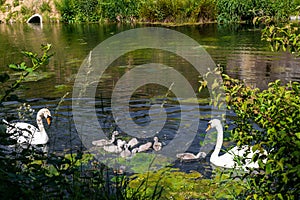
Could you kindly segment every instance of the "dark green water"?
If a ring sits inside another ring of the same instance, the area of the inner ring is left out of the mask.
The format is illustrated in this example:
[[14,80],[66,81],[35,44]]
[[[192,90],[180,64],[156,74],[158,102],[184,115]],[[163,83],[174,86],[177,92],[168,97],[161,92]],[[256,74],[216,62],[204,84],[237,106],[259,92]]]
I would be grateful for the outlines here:
[[[17,93],[23,99],[37,110],[42,107],[46,106],[52,109],[55,121],[48,131],[50,139],[49,147],[51,151],[61,151],[82,148],[82,144],[76,132],[72,117],[72,88],[78,71],[83,61],[94,48],[104,40],[125,30],[141,27],[143,25],[132,25],[112,24],[108,25],[90,24],[44,24],[43,27],[18,24],[7,25],[0,23],[0,72],[8,70],[6,66],[11,63],[22,62],[21,50],[38,51],[41,44],[50,43],[54,46],[51,52],[55,53],[48,66],[40,70],[40,72],[31,77]],[[274,53],[269,50],[268,44],[260,40],[260,31],[251,27],[223,27],[213,24],[207,25],[166,27],[183,33],[197,41],[210,55],[216,64],[221,64],[227,74],[245,81],[247,84],[262,88],[265,88],[268,83],[280,78],[283,82],[300,80],[299,60],[288,53]],[[98,86],[96,96],[96,109],[99,122],[104,132],[108,132],[117,127],[110,108],[110,98],[114,86],[125,73],[136,66],[150,61],[159,63],[163,62],[181,72],[189,82],[196,92],[199,86],[198,80],[200,75],[196,73],[183,61],[175,55],[162,56],[160,51],[144,50],[122,56],[111,64]],[[199,149],[199,143],[203,135],[209,116],[210,107],[206,105],[198,105],[192,104],[182,108],[178,107],[178,102],[169,101],[166,105],[169,119],[165,129],[157,135],[167,144],[173,137],[180,122],[181,112],[187,113],[199,110],[203,115],[200,119],[199,129],[189,151],[196,153]],[[167,88],[149,84],[139,88],[133,95],[131,106],[131,117],[134,118],[136,124],[143,126],[149,123],[149,107],[152,98],[166,95]],[[21,103],[17,101],[5,102],[0,118],[18,119],[16,109]],[[203,168],[196,164],[188,163],[183,168]],[[198,120],[192,116],[186,120]],[[67,93],[63,102],[59,103],[61,99]],[[120,136],[127,136],[125,132]],[[187,131],[195,131],[187,128]],[[33,118],[32,123],[35,123]]]

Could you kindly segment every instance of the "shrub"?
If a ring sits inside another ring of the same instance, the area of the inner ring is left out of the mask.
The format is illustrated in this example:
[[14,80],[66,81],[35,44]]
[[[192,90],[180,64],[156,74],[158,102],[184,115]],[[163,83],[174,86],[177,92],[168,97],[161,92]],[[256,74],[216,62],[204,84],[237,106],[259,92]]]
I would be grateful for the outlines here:
[[254,22],[262,22],[265,26],[262,31],[262,37],[261,35],[262,40],[266,40],[270,45],[272,51],[280,51],[278,50],[288,51],[299,56],[300,54],[300,33],[299,28],[297,24],[290,23],[286,23],[278,25],[276,23],[274,19],[275,18],[270,17],[266,16],[268,17],[259,17],[254,20]]
[[[262,162],[266,156],[262,156],[254,155],[253,160],[258,162],[260,169],[249,169],[249,172],[245,173],[241,178],[248,184],[240,195],[242,198],[261,199],[297,199],[300,189],[300,128],[300,84],[294,81],[283,86],[279,80],[269,84],[269,89],[261,91],[259,88],[251,88],[240,81],[223,74],[223,82],[217,84],[225,89],[227,108],[234,111],[236,115],[234,120],[235,128],[231,131],[233,140],[240,146],[252,144],[255,151],[264,149],[268,152],[266,164]],[[221,73],[217,69],[214,73]]]
[[43,2],[39,9],[40,9],[40,10],[42,13],[47,12],[51,12],[51,8],[48,2]]
[[280,21],[284,21],[288,19],[290,15],[296,6],[293,1],[289,0],[262,0],[264,1],[256,0],[217,0],[218,16],[218,21],[227,23],[234,22],[239,22],[245,20],[250,23],[255,16],[273,16],[276,20]]
[[138,0],[118,0],[120,1],[112,0],[101,0],[100,2],[100,6],[102,17],[111,21],[126,21],[130,22],[134,19],[138,18],[139,11],[142,4],[142,1]]
[[158,1],[152,0],[144,3],[141,7],[140,14],[140,18],[145,21],[156,22],[154,21],[165,22],[201,22],[205,21],[214,20],[216,15],[216,9],[215,4],[216,6],[215,0],[203,0],[199,1],[189,0],[178,0],[174,1],[168,0],[160,0]]

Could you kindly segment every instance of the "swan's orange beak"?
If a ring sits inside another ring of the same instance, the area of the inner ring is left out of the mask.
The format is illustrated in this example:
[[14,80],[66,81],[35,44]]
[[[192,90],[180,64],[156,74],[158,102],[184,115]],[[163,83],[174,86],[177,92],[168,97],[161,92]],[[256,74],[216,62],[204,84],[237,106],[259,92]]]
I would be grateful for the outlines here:
[[211,125],[209,123],[206,129],[206,132],[210,130],[211,129]]
[[45,119],[47,120],[47,124],[50,125],[51,125],[52,118],[53,117],[49,116]]

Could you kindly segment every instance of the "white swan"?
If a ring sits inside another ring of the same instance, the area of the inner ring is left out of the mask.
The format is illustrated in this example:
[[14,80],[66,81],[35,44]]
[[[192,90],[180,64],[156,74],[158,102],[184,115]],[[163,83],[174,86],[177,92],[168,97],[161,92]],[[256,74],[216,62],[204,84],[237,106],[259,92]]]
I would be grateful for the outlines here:
[[154,142],[152,148],[156,151],[160,151],[162,148],[162,143],[160,142],[158,142],[158,137],[154,137]]
[[110,140],[104,139],[103,139],[92,141],[92,144],[96,146],[104,146],[112,144],[115,140],[115,136],[119,134],[119,133],[118,131],[114,131],[112,134],[112,138]]
[[49,126],[51,123],[52,118],[50,112],[47,108],[43,108],[38,111],[36,118],[38,128],[28,123],[21,122],[13,123],[9,123],[5,120],[2,121],[7,125],[7,130],[5,131],[9,134],[12,134],[10,138],[16,139],[19,144],[24,143],[34,145],[46,144],[48,142],[49,138],[45,130],[43,123],[42,118],[45,118]]
[[192,153],[180,153],[175,156],[181,160],[181,161],[185,161],[196,160],[201,158],[205,158],[206,157],[206,153],[204,152],[200,152],[196,155],[195,155]]
[[[241,168],[235,163],[234,159],[236,156],[241,157],[246,156],[244,155],[250,148],[250,152],[247,155],[245,164],[241,166],[243,170],[248,170],[245,168],[259,168],[258,162],[253,162],[252,159],[255,153],[260,153],[258,154],[262,155],[258,150],[254,152],[252,151],[252,147],[250,146],[245,145],[241,147],[237,147],[237,146],[231,149],[226,153],[220,156],[219,155],[223,142],[223,128],[220,120],[216,119],[212,119],[214,120],[209,121],[208,126],[206,130],[206,133],[209,129],[214,128],[216,128],[217,132],[217,140],[215,148],[210,158],[210,161],[213,165],[225,168]],[[263,155],[267,155],[266,151],[264,151]],[[262,161],[266,163],[266,159]]]
[[122,151],[122,146],[123,146],[125,142],[119,139],[117,141],[117,145],[112,144],[104,146],[103,149],[108,152],[117,153],[121,153]]

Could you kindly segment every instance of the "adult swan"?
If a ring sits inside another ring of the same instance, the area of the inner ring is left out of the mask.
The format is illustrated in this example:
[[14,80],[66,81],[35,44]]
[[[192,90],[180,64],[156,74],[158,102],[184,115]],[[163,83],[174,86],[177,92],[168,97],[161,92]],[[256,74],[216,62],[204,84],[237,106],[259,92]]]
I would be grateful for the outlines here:
[[2,121],[6,124],[7,128],[6,132],[9,134],[13,134],[10,137],[16,139],[18,143],[22,144],[22,143],[34,145],[45,144],[47,143],[49,139],[44,127],[43,123],[42,118],[45,118],[49,126],[51,123],[51,119],[52,119],[50,111],[46,108],[43,108],[38,111],[36,119],[38,127],[38,128],[28,123],[21,122],[13,123],[9,123],[5,120]]
[[[259,151],[258,150],[254,152],[253,153],[251,145],[250,147],[246,145],[241,147],[237,147],[237,146],[231,149],[226,153],[220,156],[219,155],[223,142],[223,128],[220,120],[216,119],[214,119],[208,122],[208,126],[206,130],[206,132],[212,128],[215,128],[217,131],[217,140],[215,148],[210,158],[210,162],[214,165],[219,167],[228,168],[241,168],[245,170],[247,170],[247,168],[259,168],[259,166],[257,162],[253,162],[252,159],[255,153],[259,153]],[[235,162],[235,157],[241,157],[245,156],[245,155],[248,150],[248,153],[245,161],[247,161],[242,166],[238,166]],[[267,155],[265,150],[263,155]],[[265,163],[266,159],[262,161]]]

